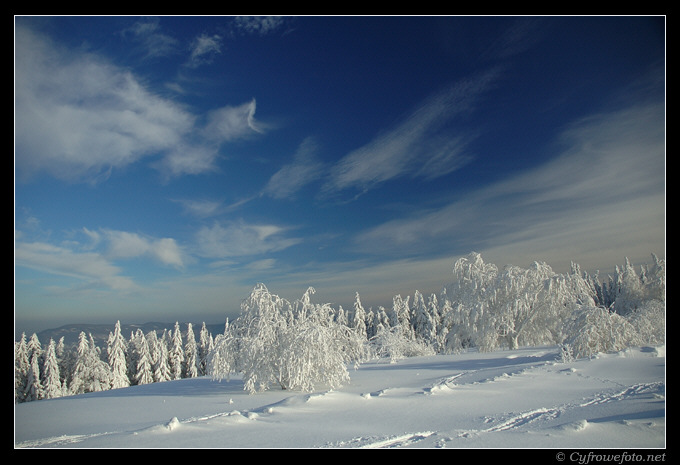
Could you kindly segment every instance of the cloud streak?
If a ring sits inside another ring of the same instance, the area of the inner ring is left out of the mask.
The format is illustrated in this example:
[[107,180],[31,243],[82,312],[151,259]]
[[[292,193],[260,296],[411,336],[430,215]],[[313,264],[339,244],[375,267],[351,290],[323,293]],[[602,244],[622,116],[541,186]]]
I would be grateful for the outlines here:
[[17,242],[15,246],[15,264],[21,266],[56,275],[74,278],[91,286],[97,287],[101,286],[116,291],[130,291],[138,289],[131,278],[120,275],[121,269],[113,264],[99,253],[91,252],[78,252],[64,247],[60,247],[42,242]]
[[300,243],[302,239],[285,237],[286,228],[270,224],[252,224],[241,221],[224,223],[215,222],[211,227],[203,227],[196,233],[196,242],[199,255],[206,258],[217,259],[257,255],[279,251]]
[[324,193],[334,193],[346,189],[369,190],[385,182],[405,176],[432,179],[448,174],[464,165],[470,159],[466,152],[466,146],[470,136],[454,135],[441,130],[457,115],[473,110],[476,101],[484,91],[488,90],[497,72],[489,72],[483,75],[456,83],[428,99],[399,124],[380,135],[366,145],[347,154],[331,170],[329,180],[324,187]]
[[[564,252],[558,260],[569,260],[564,256],[569,253],[582,255],[607,250],[614,265],[623,258],[615,256],[623,248],[637,259],[644,258],[664,247],[665,189],[663,181],[665,176],[664,106],[652,104],[632,107],[583,119],[564,132],[560,140],[567,148],[550,162],[520,175],[478,190],[430,211],[390,221],[359,234],[356,238],[356,246],[362,251],[382,255],[399,254],[403,256],[434,256],[438,254],[463,254],[473,250],[494,250],[494,255],[514,258],[532,256],[549,263],[556,250]],[[598,263],[605,261],[599,256]]]
[[318,145],[313,138],[308,138],[303,141],[295,154],[292,162],[284,166],[272,176],[263,190],[263,194],[279,199],[284,198],[289,198],[306,185],[317,180],[319,176],[323,173],[325,168],[323,163],[319,161],[315,154],[318,152]]

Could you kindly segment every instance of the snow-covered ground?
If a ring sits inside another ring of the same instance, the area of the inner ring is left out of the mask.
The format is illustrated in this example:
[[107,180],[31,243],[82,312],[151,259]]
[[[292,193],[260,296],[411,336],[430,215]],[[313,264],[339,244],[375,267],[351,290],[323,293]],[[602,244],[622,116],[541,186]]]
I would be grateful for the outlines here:
[[240,378],[217,382],[208,377],[179,380],[15,405],[15,447],[120,448],[379,448],[410,447],[447,448],[665,448],[665,346],[630,350],[567,363],[559,363],[557,347],[529,348],[488,353],[471,352],[455,355],[440,355],[404,359],[396,363],[369,362],[350,370],[351,383],[337,390],[305,393],[274,390],[252,395],[245,392]]

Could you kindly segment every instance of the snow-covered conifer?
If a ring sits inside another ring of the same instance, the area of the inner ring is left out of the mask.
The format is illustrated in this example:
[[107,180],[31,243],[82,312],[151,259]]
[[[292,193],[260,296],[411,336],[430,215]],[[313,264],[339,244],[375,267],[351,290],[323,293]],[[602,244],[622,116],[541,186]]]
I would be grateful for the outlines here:
[[90,376],[89,349],[87,336],[82,330],[79,334],[78,344],[76,352],[75,362],[71,376],[71,381],[69,387],[70,393],[74,395],[81,394],[86,392],[86,383]]
[[365,339],[367,338],[366,325],[366,314],[360,299],[360,295],[357,291],[355,295],[354,311],[352,321],[352,327],[357,333],[357,334]]
[[48,399],[60,397],[63,395],[59,369],[56,354],[55,344],[53,339],[51,339],[46,350],[43,362],[43,368],[41,373],[42,377],[41,381],[43,389],[43,398]]
[[110,333],[107,345],[108,363],[111,369],[111,388],[114,389],[130,386],[130,382],[127,371],[126,348],[126,342],[121,333],[120,323],[118,320],[112,333]]
[[191,378],[198,376],[198,351],[194,332],[193,331],[192,323],[188,323],[187,328],[186,341],[184,351],[185,356],[184,369],[184,377]]
[[111,388],[112,380],[112,371],[108,363],[102,359],[101,350],[95,343],[94,339],[91,333],[89,335],[89,353],[88,362],[91,368],[91,378],[88,387],[88,391],[93,392],[105,391]]
[[168,357],[170,370],[172,379],[182,379],[183,367],[185,358],[183,346],[183,339],[178,321],[175,324],[174,330],[171,335],[171,339]]
[[411,313],[412,317],[412,322],[415,338],[426,344],[432,345],[434,346],[436,342],[436,321],[437,311],[435,307],[432,311],[425,302],[423,295],[416,289],[414,296],[414,300]]
[[37,356],[39,365],[41,364],[41,360],[43,355],[43,351],[42,346],[36,333],[33,333],[29,339],[27,343],[27,348],[28,358],[30,362],[34,356]]
[[198,374],[201,376],[208,374],[208,361],[209,355],[213,348],[214,342],[213,338],[206,326],[205,322],[203,322],[199,335],[198,356]]
[[137,338],[137,362],[135,383],[139,385],[152,383],[154,379],[152,369],[151,357],[148,344],[146,338],[140,329]]
[[15,343],[15,402],[21,402],[25,401],[26,388],[28,375],[30,368],[30,363],[26,341],[26,337],[25,333],[22,333],[20,340]]
[[43,392],[42,385],[40,381],[40,355],[34,351],[30,359],[30,367],[27,376],[26,389],[24,395],[25,401],[31,401],[38,400],[43,398]]
[[155,362],[153,375],[156,382],[161,382],[171,380],[172,376],[169,365],[168,350],[167,332],[165,329],[156,346],[157,354],[155,354]]

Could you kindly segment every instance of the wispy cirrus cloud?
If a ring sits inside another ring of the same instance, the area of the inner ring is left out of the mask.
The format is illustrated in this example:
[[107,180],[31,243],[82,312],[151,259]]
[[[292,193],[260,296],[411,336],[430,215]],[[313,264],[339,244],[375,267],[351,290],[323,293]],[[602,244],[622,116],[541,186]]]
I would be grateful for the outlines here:
[[[15,55],[15,156],[17,172],[21,180],[42,172],[63,180],[96,182],[107,177],[114,170],[148,159],[167,177],[215,171],[219,144],[264,131],[264,127],[254,119],[255,100],[236,106],[227,105],[208,114],[207,123],[180,104],[150,91],[131,71],[119,67],[100,56],[63,49],[46,37],[18,23],[16,28]],[[197,131],[208,135],[209,139],[195,139]]]
[[175,54],[179,52],[181,46],[178,40],[162,31],[159,18],[155,17],[145,18],[135,22],[130,26],[121,31],[122,36],[129,39],[137,44],[144,58],[150,58],[163,57]]
[[238,16],[232,19],[232,27],[237,33],[253,35],[266,35],[275,32],[285,26],[290,19],[289,17],[275,16]]
[[190,56],[186,64],[188,67],[195,68],[210,63],[216,55],[221,53],[222,43],[222,37],[216,34],[208,34],[204,33],[195,38],[191,45]]
[[[665,198],[665,132],[663,104],[645,103],[595,115],[576,122],[562,133],[559,141],[566,148],[544,165],[462,196],[437,208],[390,221],[359,234],[355,243],[361,250],[384,255],[398,253],[402,256],[434,256],[438,254],[488,250],[509,260],[532,256],[547,262],[577,260],[588,257],[566,257],[574,250],[590,249],[598,263],[608,262],[601,255],[617,253],[624,246],[636,260],[648,257],[650,253],[664,254]],[[620,262],[623,257],[609,256],[612,265]]]
[[456,83],[433,96],[419,106],[399,124],[379,135],[366,145],[355,150],[346,155],[331,169],[328,181],[322,190],[327,194],[334,193],[346,189],[369,190],[384,182],[402,177],[420,177],[430,179],[449,174],[470,160],[465,147],[469,141],[469,135],[455,135],[441,130],[457,115],[474,109],[475,103],[482,93],[487,90],[494,80],[496,72],[489,72],[477,77]]
[[253,100],[237,106],[225,106],[210,112],[207,116],[207,123],[203,131],[206,136],[212,140],[220,142],[225,142],[240,138],[257,133],[261,133],[265,131],[265,125],[255,120],[256,102],[254,98]]
[[324,172],[324,165],[317,157],[318,145],[315,139],[310,137],[305,139],[300,145],[291,163],[285,165],[271,177],[264,189],[262,194],[277,198],[288,198],[295,194],[299,189],[312,182],[317,181],[319,176]]

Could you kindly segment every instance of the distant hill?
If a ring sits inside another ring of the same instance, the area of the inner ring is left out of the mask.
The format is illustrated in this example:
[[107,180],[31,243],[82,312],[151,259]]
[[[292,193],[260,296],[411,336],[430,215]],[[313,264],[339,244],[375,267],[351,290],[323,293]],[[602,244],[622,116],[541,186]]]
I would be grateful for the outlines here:
[[[77,345],[80,333],[91,334],[97,346],[101,347],[105,347],[109,334],[114,331],[115,323],[110,324],[75,324],[67,325],[52,329],[47,329],[36,334],[42,345],[46,345],[51,338],[57,343],[61,337],[64,337],[64,343],[67,347]],[[129,339],[131,334],[140,329],[145,335],[151,331],[155,331],[160,338],[164,329],[173,330],[175,323],[148,322],[143,324],[121,324],[121,332],[126,339]],[[224,323],[220,324],[206,324],[206,327],[213,337],[224,332]],[[193,330],[195,336],[198,342],[199,334],[202,326],[202,322],[196,323],[192,322]],[[186,338],[187,323],[180,322],[180,326],[183,338]]]

